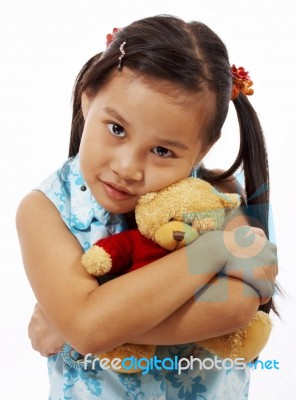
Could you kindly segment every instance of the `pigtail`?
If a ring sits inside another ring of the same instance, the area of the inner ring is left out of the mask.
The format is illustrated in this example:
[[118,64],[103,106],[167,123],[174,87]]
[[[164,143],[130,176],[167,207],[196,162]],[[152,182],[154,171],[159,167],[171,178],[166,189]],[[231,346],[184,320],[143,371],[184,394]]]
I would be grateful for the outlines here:
[[[245,212],[247,217],[250,218],[251,225],[256,225],[265,231],[266,236],[269,237],[268,221],[269,211],[269,175],[268,160],[265,141],[260,122],[254,109],[248,99],[244,94],[241,94],[233,101],[237,114],[240,130],[240,147],[236,159],[230,168],[220,175],[214,174],[203,167],[201,173],[204,178],[213,183],[217,181],[225,180],[232,175],[242,166],[244,171],[245,185]],[[275,314],[279,315],[275,307],[273,299],[258,308],[267,313],[272,309]],[[276,283],[276,291],[281,292],[279,287]]]
[[260,123],[256,113],[248,99],[245,95],[241,94],[233,102],[237,113],[240,130],[240,147],[238,157],[243,166],[245,181],[247,215],[252,218],[252,224],[254,225],[253,220],[258,221],[258,226],[262,228],[265,232],[267,237],[269,236],[268,227],[269,201],[269,175],[268,160],[265,141]]
[[[252,218],[252,225],[254,220],[259,222],[259,227],[263,228],[268,238],[269,192],[269,173],[266,146],[261,126],[256,113],[251,104],[245,95],[241,94],[234,100],[234,105],[237,113],[240,129],[240,136],[241,140],[239,153],[243,166],[245,177],[246,203],[246,213],[248,217]],[[279,316],[272,298],[268,303],[260,306],[259,309],[265,312],[269,313],[271,309]],[[277,292],[280,292],[278,285],[276,285]]]
[[83,67],[76,78],[73,90],[72,101],[73,102],[72,117],[70,140],[68,156],[73,157],[78,153],[80,145],[82,135],[84,127],[84,120],[81,105],[81,98],[82,92],[81,88],[83,84],[84,77],[87,72],[101,56],[101,53],[91,58]]
[[269,200],[269,175],[268,160],[265,142],[261,126],[256,113],[251,104],[245,95],[241,94],[233,101],[236,111],[240,129],[240,147],[236,159],[230,168],[221,174],[218,175],[207,169],[202,166],[201,175],[207,180],[213,183],[217,181],[225,180],[231,176],[242,166],[244,171],[245,187],[245,197],[246,213],[252,220],[251,222],[253,226],[256,225],[265,231],[266,236],[268,237],[268,222]]

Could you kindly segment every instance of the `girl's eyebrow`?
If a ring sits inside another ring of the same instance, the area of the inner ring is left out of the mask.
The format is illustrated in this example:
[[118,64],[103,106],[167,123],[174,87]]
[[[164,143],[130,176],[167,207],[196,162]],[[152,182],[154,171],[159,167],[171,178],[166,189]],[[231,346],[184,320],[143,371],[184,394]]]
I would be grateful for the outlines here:
[[123,125],[127,127],[129,126],[129,124],[116,110],[111,107],[106,106],[106,107],[103,108],[104,111],[111,116],[121,123]]
[[189,148],[186,144],[176,140],[165,139],[161,139],[160,137],[159,141],[160,139],[161,146],[168,146],[177,148],[185,150],[188,150]]
[[[159,138],[159,142],[161,143],[161,146],[166,146],[166,145],[170,146],[184,150],[188,150],[189,148],[186,144],[177,140],[172,140],[165,138]],[[125,127],[129,127],[130,124],[113,108],[108,106],[102,108],[108,114],[114,118],[121,124]]]

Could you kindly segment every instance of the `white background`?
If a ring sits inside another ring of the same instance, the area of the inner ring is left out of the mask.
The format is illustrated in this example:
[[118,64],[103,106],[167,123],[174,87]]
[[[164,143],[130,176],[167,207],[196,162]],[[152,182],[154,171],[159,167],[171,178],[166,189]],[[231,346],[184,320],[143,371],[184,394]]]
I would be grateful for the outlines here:
[[[279,281],[288,294],[284,299],[276,298],[283,322],[275,317],[272,337],[260,358],[279,361],[280,370],[253,371],[250,392],[250,400],[290,399],[294,392],[294,385],[296,354],[295,346],[296,324],[294,285],[295,274],[293,228],[295,224],[295,193],[292,164],[295,153],[295,98],[296,88],[294,70],[296,62],[295,52],[295,14],[292,0],[250,0],[242,2],[235,0],[172,0],[158,1],[114,0],[110,1],[88,0],[0,0],[0,121],[1,225],[1,339],[1,383],[0,390],[2,399],[46,399],[48,390],[46,360],[32,350],[27,335],[27,326],[34,303],[34,298],[24,272],[14,222],[17,205],[23,196],[39,183],[65,159],[68,150],[69,130],[71,111],[71,91],[76,75],[86,60],[104,48],[106,34],[112,31],[112,27],[121,27],[136,19],[160,13],[170,13],[187,20],[195,19],[204,22],[220,35],[228,47],[231,63],[242,65],[249,71],[254,83],[255,94],[251,100],[261,119],[265,132],[270,158],[271,188],[271,200],[280,268]],[[227,168],[234,158],[237,148],[237,124],[231,104],[229,118],[223,131],[223,137],[206,162],[209,167]]]

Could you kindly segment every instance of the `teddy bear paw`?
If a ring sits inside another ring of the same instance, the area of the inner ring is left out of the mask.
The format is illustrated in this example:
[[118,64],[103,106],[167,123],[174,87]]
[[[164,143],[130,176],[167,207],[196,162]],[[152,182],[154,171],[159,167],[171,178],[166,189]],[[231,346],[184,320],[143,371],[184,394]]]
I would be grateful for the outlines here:
[[109,254],[101,247],[94,245],[83,254],[82,259],[82,263],[88,273],[94,276],[103,276],[111,270],[112,264],[112,260]]

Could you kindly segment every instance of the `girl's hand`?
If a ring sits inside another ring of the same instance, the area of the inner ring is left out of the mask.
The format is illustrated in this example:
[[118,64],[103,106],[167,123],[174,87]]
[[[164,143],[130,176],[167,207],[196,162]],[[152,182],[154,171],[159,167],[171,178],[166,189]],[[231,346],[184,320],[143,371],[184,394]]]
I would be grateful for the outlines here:
[[259,293],[260,299],[260,304],[264,304],[268,302],[274,293],[275,279],[278,271],[276,246],[268,241],[263,231],[258,228],[247,226],[241,226],[230,231],[223,231],[223,242],[227,252],[227,262],[222,272],[231,277],[243,280],[254,288]]
[[28,328],[28,335],[31,341],[32,346],[34,350],[38,351],[41,355],[46,357],[54,354],[62,350],[62,348],[65,342],[56,329],[48,322],[38,304],[36,304]]

